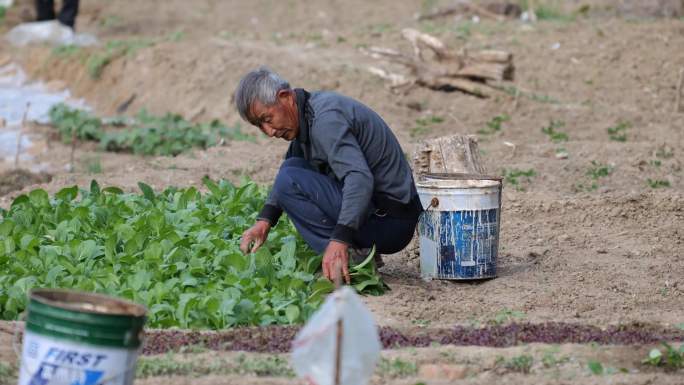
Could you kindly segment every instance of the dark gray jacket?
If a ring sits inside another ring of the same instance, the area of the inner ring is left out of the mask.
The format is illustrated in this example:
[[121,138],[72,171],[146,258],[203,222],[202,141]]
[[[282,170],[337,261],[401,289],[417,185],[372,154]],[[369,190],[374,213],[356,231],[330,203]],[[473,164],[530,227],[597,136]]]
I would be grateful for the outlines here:
[[[341,211],[331,238],[351,245],[355,233],[367,218],[375,202],[388,200],[400,205],[410,205],[417,194],[410,167],[396,138],[388,126],[378,114],[363,104],[351,98],[327,91],[309,93],[301,89],[295,89],[296,99],[299,112],[299,132],[297,138],[291,142],[286,157],[301,157],[307,160],[313,168],[342,182],[342,198]],[[270,196],[258,217],[275,224],[282,212],[273,196]]]

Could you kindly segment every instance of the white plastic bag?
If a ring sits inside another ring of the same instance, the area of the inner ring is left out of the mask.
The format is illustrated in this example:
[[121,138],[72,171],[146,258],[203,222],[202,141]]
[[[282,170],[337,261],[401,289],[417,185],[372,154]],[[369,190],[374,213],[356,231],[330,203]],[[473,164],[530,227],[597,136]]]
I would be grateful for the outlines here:
[[348,287],[344,287],[329,295],[322,307],[314,314],[306,325],[298,334],[293,343],[292,362],[293,367],[298,376],[307,380],[310,384],[321,385],[334,385],[336,344],[337,338],[337,321],[342,317],[343,331],[341,354],[341,364],[340,385],[365,385],[373,374],[380,353],[381,347],[376,326],[371,313],[365,306],[354,290]]
[[47,43],[55,45],[70,45],[85,46],[97,44],[97,40],[93,35],[87,34],[77,34],[70,28],[53,19],[49,21],[31,22],[17,25],[7,33],[6,38],[12,45],[19,46],[23,46],[34,43]]

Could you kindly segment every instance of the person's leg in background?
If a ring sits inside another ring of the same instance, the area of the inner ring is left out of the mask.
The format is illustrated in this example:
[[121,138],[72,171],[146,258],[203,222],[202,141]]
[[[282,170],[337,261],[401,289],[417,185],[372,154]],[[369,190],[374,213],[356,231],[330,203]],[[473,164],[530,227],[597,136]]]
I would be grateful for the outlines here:
[[35,0],[35,4],[37,16],[36,21],[46,21],[55,19],[54,4],[54,0]]
[[79,4],[79,0],[62,0],[63,2],[61,10],[58,19],[61,23],[74,29],[77,13],[78,15]]

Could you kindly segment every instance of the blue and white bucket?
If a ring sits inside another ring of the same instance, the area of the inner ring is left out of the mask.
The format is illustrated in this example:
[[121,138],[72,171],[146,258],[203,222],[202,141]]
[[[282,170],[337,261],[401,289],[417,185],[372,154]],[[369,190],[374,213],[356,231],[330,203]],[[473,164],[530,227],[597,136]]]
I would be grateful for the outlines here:
[[416,185],[422,206],[426,208],[419,221],[421,276],[426,279],[471,280],[492,278],[496,277],[500,222],[502,179],[498,177],[473,174],[426,174]]

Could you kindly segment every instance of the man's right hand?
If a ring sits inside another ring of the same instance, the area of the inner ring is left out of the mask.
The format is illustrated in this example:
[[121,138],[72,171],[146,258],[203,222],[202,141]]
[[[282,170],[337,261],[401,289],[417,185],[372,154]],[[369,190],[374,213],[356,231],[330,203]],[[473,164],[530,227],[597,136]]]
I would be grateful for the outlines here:
[[271,227],[270,223],[262,220],[258,220],[254,225],[245,231],[242,235],[242,239],[240,244],[240,248],[244,254],[256,252],[264,242],[265,242]]

